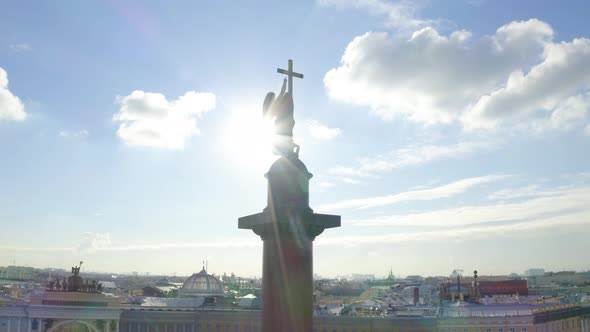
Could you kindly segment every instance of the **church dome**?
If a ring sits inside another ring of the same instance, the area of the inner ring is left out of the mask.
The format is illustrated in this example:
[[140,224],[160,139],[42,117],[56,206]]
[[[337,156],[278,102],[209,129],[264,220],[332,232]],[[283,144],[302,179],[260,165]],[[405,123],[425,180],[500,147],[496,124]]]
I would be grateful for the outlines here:
[[207,297],[216,296],[222,296],[224,295],[222,283],[215,277],[207,273],[204,268],[200,272],[192,275],[184,282],[182,287],[179,291],[178,295],[181,297],[194,297],[203,296]]

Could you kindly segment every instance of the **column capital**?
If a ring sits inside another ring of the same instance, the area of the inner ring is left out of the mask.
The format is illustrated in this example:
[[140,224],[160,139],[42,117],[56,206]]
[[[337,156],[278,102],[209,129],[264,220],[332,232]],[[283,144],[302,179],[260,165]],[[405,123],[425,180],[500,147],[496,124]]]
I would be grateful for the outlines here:
[[308,211],[302,211],[301,213],[293,212],[287,215],[278,216],[267,209],[261,213],[256,214],[239,218],[238,223],[238,228],[243,229],[250,229],[264,240],[285,236],[291,238],[299,238],[304,234],[311,242],[327,228],[340,227],[341,222],[340,217],[336,215],[316,214],[311,209]]

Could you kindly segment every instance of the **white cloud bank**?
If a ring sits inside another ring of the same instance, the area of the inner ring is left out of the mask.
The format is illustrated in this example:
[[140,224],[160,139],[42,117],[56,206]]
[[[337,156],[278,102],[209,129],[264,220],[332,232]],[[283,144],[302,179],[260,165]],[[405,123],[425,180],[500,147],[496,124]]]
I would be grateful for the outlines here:
[[[584,186],[571,188],[566,188],[530,193],[530,188],[526,188],[522,191],[516,191],[511,195],[505,192],[494,197],[508,197],[513,198],[530,196],[534,197],[518,202],[502,202],[486,205],[468,206],[399,215],[383,216],[353,221],[354,226],[399,226],[403,225],[422,226],[464,226],[482,224],[493,222],[505,222],[528,221],[553,218],[574,214],[581,218],[580,222],[590,223],[590,187]],[[523,191],[526,195],[520,195]]]
[[197,126],[197,120],[205,113],[215,108],[216,102],[215,94],[209,93],[199,93],[191,90],[173,101],[168,101],[165,96],[159,93],[154,93],[135,90],[130,95],[116,98],[121,107],[118,112],[113,116],[113,120],[121,123],[117,132],[119,138],[129,145],[153,147],[168,149],[182,149],[190,138],[199,133]]
[[[552,188],[540,190],[532,186],[502,190],[493,195],[493,199],[515,199],[511,202],[499,201],[489,205],[467,206],[399,215],[392,215],[346,221],[350,225],[361,227],[379,227],[379,234],[338,236],[337,234],[323,236],[316,240],[318,245],[339,247],[346,246],[425,242],[450,239],[502,238],[516,236],[521,240],[526,236],[538,236],[543,235],[545,239],[551,234],[560,230],[575,230],[579,227],[587,232],[590,223],[590,185],[584,184],[575,186]],[[152,251],[197,248],[218,249],[259,247],[262,243],[245,238],[239,238],[220,241],[210,241],[112,245],[110,233],[85,233],[81,242],[75,247],[65,247],[45,248],[0,246],[0,250],[9,251],[72,251],[80,253],[141,251]],[[395,199],[398,201],[411,200],[434,200],[463,192],[474,186],[495,180],[495,176],[486,176],[477,178],[465,179],[432,189],[405,193]],[[422,231],[387,231],[388,227],[417,226],[427,227]]]
[[425,201],[434,200],[451,197],[456,195],[461,194],[474,187],[488,183],[504,179],[508,176],[496,175],[489,175],[485,176],[462,179],[440,186],[428,189],[403,192],[398,194],[374,197],[358,199],[346,200],[320,206],[317,210],[326,211],[345,209],[363,209],[390,205],[408,201]]
[[8,89],[8,85],[9,81],[8,78],[7,73],[4,69],[0,67],[0,121],[20,121],[24,120],[27,116],[24,109],[24,106],[20,99],[16,96]]
[[476,142],[463,142],[447,145],[417,144],[397,149],[383,155],[361,158],[358,161],[358,165],[353,167],[345,166],[336,167],[328,171],[329,174],[337,176],[354,177],[362,177],[373,176],[378,173],[390,171],[411,166],[417,166],[437,160],[458,158],[482,151],[495,149],[499,143],[490,142]]
[[335,138],[341,134],[341,130],[338,128],[331,128],[324,125],[319,122],[314,120],[307,121],[307,127],[311,135],[315,138],[321,140],[330,140]]
[[431,242],[432,241],[454,239],[497,239],[509,237],[517,237],[521,242],[525,236],[537,236],[542,235],[544,239],[547,239],[547,231],[552,233],[566,229],[575,229],[575,227],[580,227],[584,230],[588,230],[590,223],[588,212],[581,212],[577,213],[570,213],[558,216],[536,219],[532,221],[498,225],[479,225],[467,228],[451,228],[444,230],[435,230],[411,232],[385,232],[379,235],[360,235],[325,237],[321,237],[316,241],[316,245],[329,246],[348,246],[386,244]]
[[474,39],[468,30],[455,31],[446,37],[430,26],[416,31],[407,39],[394,39],[384,32],[369,32],[352,40],[346,48],[340,66],[327,72],[324,81],[329,96],[336,100],[368,107],[383,119],[404,118],[427,124],[450,123],[461,123],[466,129],[495,128],[501,125],[515,125],[522,123],[537,128],[563,128],[582,127],[590,106],[590,39],[581,38],[566,42],[553,42],[554,31],[548,24],[536,19],[526,21],[512,22],[499,28],[493,35]]

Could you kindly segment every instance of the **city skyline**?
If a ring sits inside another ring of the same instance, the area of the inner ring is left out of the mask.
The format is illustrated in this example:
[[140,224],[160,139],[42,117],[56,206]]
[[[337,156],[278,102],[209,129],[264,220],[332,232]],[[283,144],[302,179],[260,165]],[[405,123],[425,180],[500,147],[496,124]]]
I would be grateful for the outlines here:
[[275,72],[293,58],[295,70],[306,77],[295,81],[295,142],[301,146],[301,157],[312,174],[309,204],[315,212],[342,215],[342,227],[326,232],[314,242],[314,273],[327,276],[366,272],[385,276],[390,270],[419,275],[447,275],[456,268],[506,274],[537,266],[549,270],[590,270],[590,264],[582,253],[590,251],[590,169],[588,153],[590,138],[590,25],[585,16],[586,3],[464,1],[450,3],[371,0],[322,0],[299,2],[181,2],[173,6],[155,2],[121,4],[113,2],[58,5],[25,1],[6,3],[0,15],[0,154],[0,266],[11,264],[66,268],[83,259],[88,270],[118,272],[143,271],[189,275],[200,270],[202,260],[208,260],[211,272],[261,276],[262,241],[248,232],[237,230],[237,218],[263,209],[267,203],[265,174],[273,160],[261,112],[265,93],[279,91],[283,77]]
[[[443,278],[448,279],[452,282],[456,281],[456,277],[460,276],[461,280],[472,280],[476,270],[472,270],[457,268],[445,274],[437,275],[425,275],[407,274],[402,271],[394,271],[392,267],[385,275],[376,274],[369,271],[357,271],[346,274],[339,274],[326,276],[313,273],[313,280],[328,279],[335,279],[353,281],[380,280],[385,280],[392,277],[398,280],[411,280],[416,277],[425,278]],[[152,273],[148,271],[99,271],[84,269],[80,272],[83,275],[107,275],[114,280],[121,277],[156,278],[166,277],[175,278],[186,278],[203,270],[217,277],[230,277],[260,279],[264,278],[260,275],[240,275],[236,274],[232,271],[223,271],[221,272],[209,270],[208,261],[202,262],[200,271],[196,271],[185,274],[179,274],[175,272],[167,273]],[[36,279],[34,275],[40,273],[47,273],[59,275],[67,275],[71,273],[69,268],[65,268],[47,267],[43,268],[32,266],[20,266],[14,262],[7,266],[0,266],[0,280],[32,280]],[[505,274],[499,274],[491,272],[484,274],[477,272],[481,280],[487,280],[491,276],[493,281],[499,277],[503,277],[507,280],[514,278],[518,279],[523,278],[533,278],[541,276],[550,277],[556,275],[587,274],[590,270],[570,270],[550,271],[538,267],[536,268],[528,268],[523,271],[515,271]]]

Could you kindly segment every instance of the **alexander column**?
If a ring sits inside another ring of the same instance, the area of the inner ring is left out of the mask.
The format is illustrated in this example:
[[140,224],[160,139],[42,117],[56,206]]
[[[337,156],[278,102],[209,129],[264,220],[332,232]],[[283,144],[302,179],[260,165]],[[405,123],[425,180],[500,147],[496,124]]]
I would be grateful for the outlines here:
[[293,143],[294,111],[292,77],[304,78],[302,74],[293,72],[291,59],[287,70],[277,69],[279,73],[286,74],[288,78],[283,81],[283,86],[278,97],[272,92],[268,93],[263,104],[263,115],[274,121],[274,153],[281,156],[274,162],[265,176],[268,181],[267,205],[263,212],[239,218],[238,228],[251,230],[262,238],[263,243],[262,332],[311,332],[313,320],[313,240],[326,229],[340,226],[340,216],[314,213],[309,204],[309,180],[313,177],[299,157],[299,146]]

